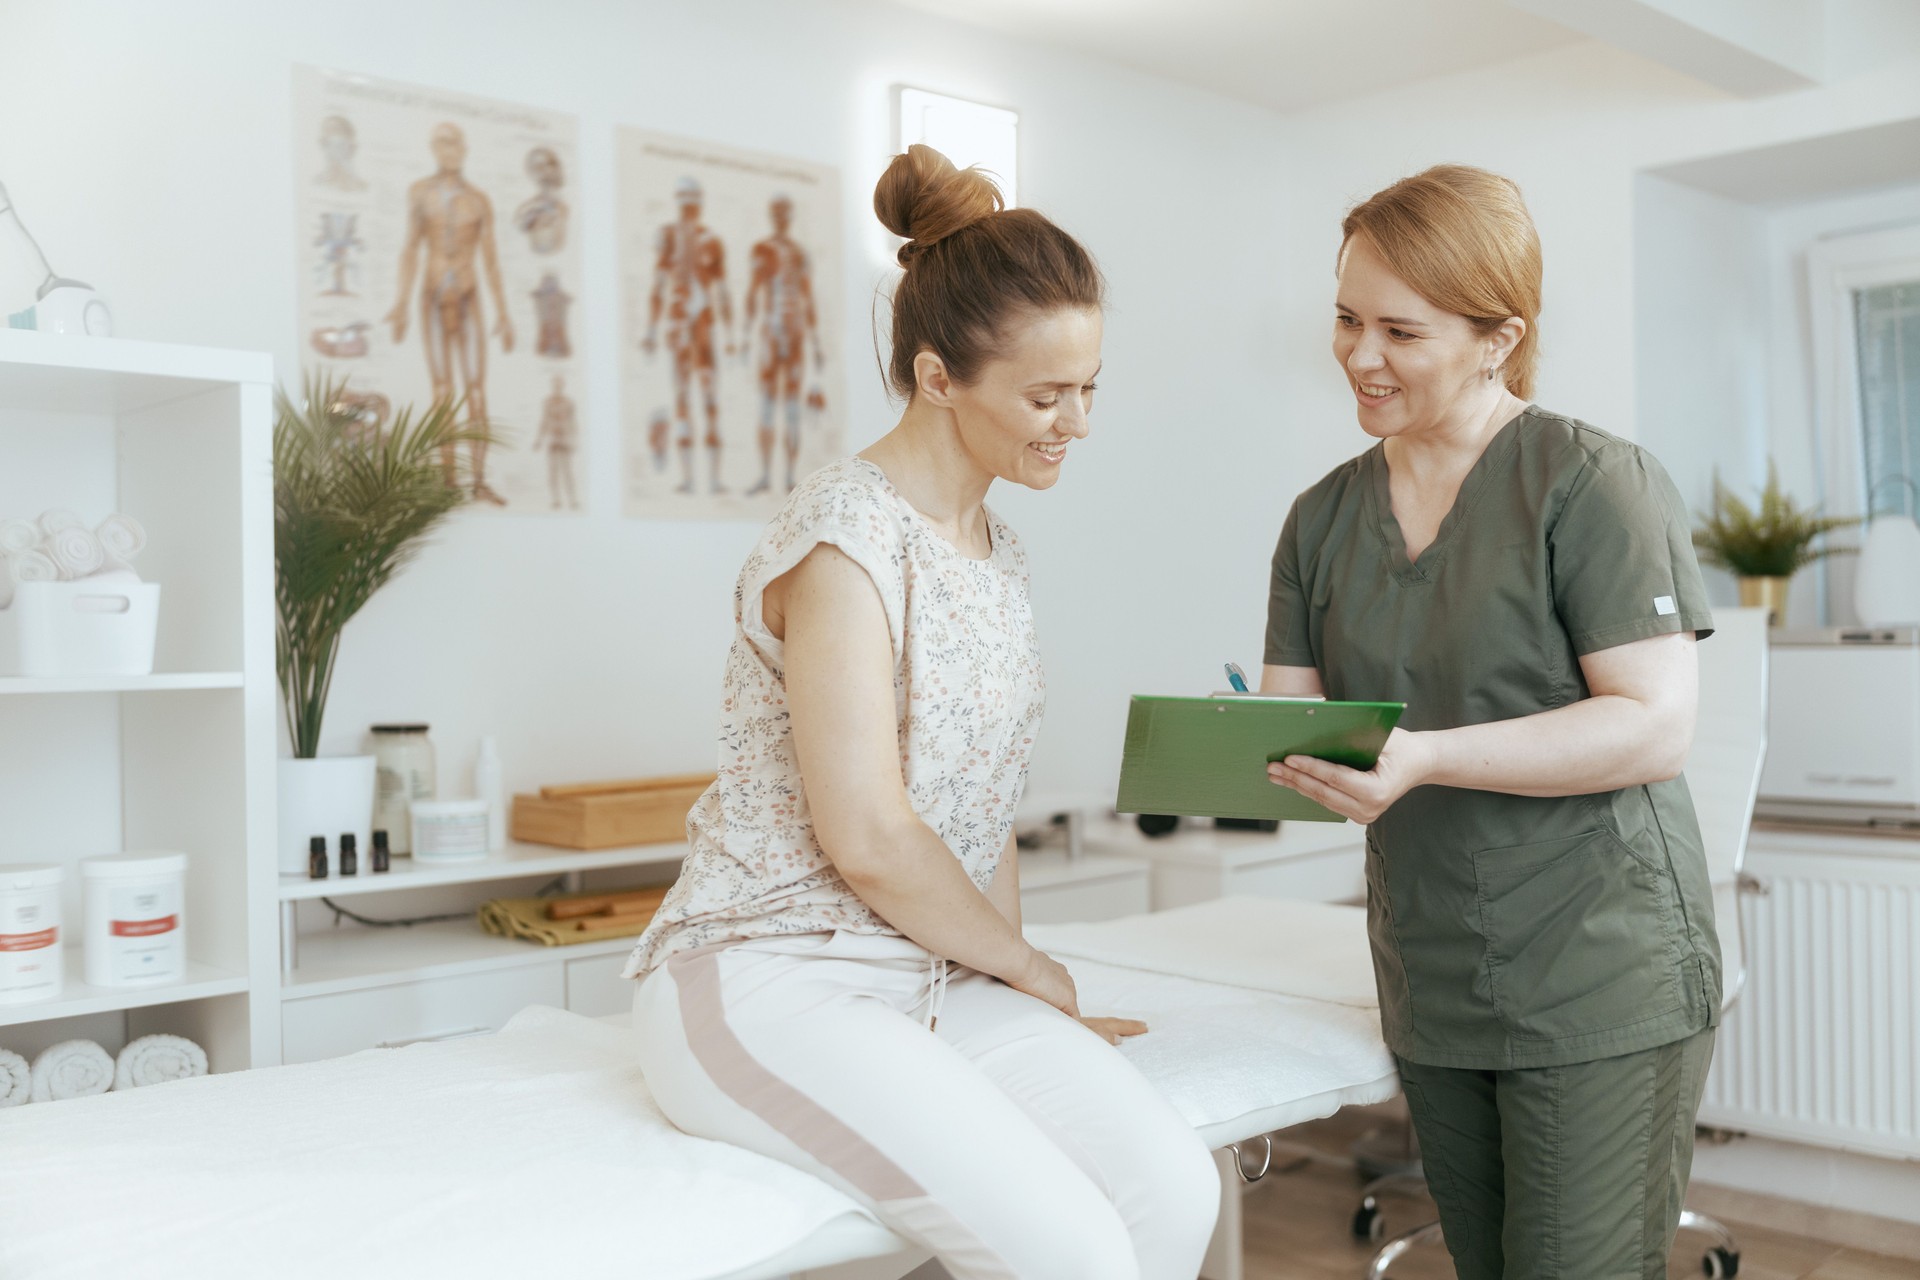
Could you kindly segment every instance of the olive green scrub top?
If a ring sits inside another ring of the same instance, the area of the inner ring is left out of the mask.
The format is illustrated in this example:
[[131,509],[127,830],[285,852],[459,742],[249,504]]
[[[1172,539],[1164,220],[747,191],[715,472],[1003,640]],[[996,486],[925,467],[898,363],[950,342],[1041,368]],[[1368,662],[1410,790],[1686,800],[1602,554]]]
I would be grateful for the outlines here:
[[[1389,498],[1389,471],[1381,445],[1344,464],[1299,496],[1287,517],[1274,558],[1265,663],[1317,668],[1330,699],[1405,701],[1404,729],[1437,730],[1528,716],[1589,697],[1579,656],[1669,632],[1710,633],[1712,624],[1680,497],[1660,464],[1641,448],[1580,422],[1530,406],[1497,432],[1464,481],[1431,546],[1410,564]],[[1369,930],[1388,1048],[1415,1064],[1488,1070],[1567,1065],[1668,1045],[1718,1023],[1721,975],[1702,841],[1684,778],[1597,794],[1546,798],[1428,785],[1409,790],[1367,829]]]

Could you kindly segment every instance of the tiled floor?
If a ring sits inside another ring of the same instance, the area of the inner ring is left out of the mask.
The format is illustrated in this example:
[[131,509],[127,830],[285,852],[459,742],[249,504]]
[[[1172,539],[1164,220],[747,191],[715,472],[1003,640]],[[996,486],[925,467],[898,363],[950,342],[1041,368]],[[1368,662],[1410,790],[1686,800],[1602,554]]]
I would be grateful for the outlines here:
[[[1357,1201],[1357,1178],[1350,1172],[1314,1162],[1289,1172],[1278,1157],[1276,1171],[1246,1192],[1244,1236],[1247,1280],[1361,1280],[1373,1248],[1354,1243],[1348,1229]],[[1729,1221],[1742,1249],[1740,1280],[1920,1280],[1920,1263],[1844,1248],[1750,1224]],[[1331,1153],[1344,1154],[1353,1138],[1381,1122],[1382,1116],[1352,1107],[1333,1118],[1296,1129],[1289,1136]],[[1391,1280],[1450,1280],[1455,1275],[1442,1246],[1419,1250],[1395,1266]],[[1390,1234],[1434,1219],[1431,1203],[1422,1196],[1397,1196],[1382,1203]],[[1701,1240],[1683,1235],[1674,1250],[1669,1276],[1674,1280],[1700,1276]]]

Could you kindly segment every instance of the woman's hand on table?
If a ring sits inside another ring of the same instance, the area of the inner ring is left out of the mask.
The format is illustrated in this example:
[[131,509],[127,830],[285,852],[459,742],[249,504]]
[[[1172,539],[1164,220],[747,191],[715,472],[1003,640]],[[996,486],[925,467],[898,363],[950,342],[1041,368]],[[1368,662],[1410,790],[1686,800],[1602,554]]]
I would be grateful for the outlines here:
[[1306,756],[1291,756],[1267,767],[1270,781],[1291,788],[1340,815],[1363,825],[1372,823],[1401,796],[1424,781],[1435,770],[1435,754],[1429,735],[1393,729],[1372,770],[1363,771]]
[[1007,985],[1044,1001],[1078,1020],[1077,992],[1073,980],[1065,967],[1044,952],[1031,947],[1019,972],[1002,978]]
[[1143,1034],[1149,1029],[1146,1023],[1133,1019],[1109,1017],[1080,1017],[1078,1021],[1111,1044],[1118,1045],[1122,1039]]

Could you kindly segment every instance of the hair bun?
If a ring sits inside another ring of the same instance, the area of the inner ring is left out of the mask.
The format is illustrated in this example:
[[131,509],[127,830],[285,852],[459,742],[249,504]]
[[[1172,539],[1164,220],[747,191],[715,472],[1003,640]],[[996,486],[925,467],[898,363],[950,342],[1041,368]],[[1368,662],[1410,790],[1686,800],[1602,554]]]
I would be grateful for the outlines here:
[[898,261],[903,268],[939,241],[1004,207],[1004,199],[990,175],[976,167],[958,170],[946,156],[929,146],[917,143],[893,158],[875,188],[874,210],[883,225],[909,242],[898,250]]

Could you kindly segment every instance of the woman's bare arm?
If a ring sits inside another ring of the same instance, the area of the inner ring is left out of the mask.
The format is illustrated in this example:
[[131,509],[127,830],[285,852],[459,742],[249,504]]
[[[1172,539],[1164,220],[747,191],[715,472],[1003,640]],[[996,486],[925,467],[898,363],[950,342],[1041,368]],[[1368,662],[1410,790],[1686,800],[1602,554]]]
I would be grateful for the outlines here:
[[1072,984],[1063,967],[1025,942],[1018,927],[974,885],[951,850],[913,811],[902,779],[889,628],[880,595],[865,571],[842,551],[823,543],[768,590],[767,625],[783,638],[786,691],[794,748],[819,844],[856,895],[903,934],[938,955],[1001,979],[1077,1016]]

